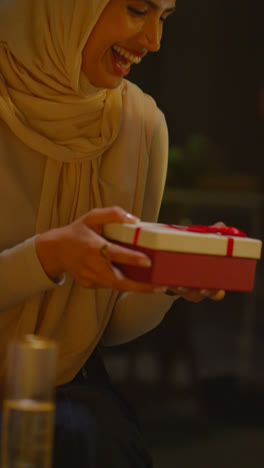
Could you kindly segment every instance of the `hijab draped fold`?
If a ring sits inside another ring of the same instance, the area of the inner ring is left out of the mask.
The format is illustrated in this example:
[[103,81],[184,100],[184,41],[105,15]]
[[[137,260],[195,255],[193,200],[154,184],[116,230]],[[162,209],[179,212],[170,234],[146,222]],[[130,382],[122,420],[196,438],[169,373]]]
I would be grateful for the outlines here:
[[97,89],[85,83],[86,79],[80,73],[83,48],[96,22],[109,0],[0,0],[0,93],[1,97],[0,116],[10,128],[25,144],[49,157],[65,162],[96,158],[113,143],[119,131],[121,114],[121,87],[113,90]]
[[[81,71],[82,50],[99,17],[109,0],[0,0],[0,117],[8,126],[15,136],[33,151],[46,157],[46,164],[36,222],[35,234],[56,227],[66,225],[92,208],[112,205],[118,203],[140,217],[143,200],[144,180],[147,170],[147,155],[156,117],[156,105],[150,100],[149,133],[145,142],[144,117],[144,104],[133,97],[133,105],[130,109],[125,82],[114,90],[98,89],[91,84]],[[61,359],[58,371],[57,384],[72,379],[98,342],[108,322],[118,294],[109,289],[93,290],[82,288],[67,275],[64,285],[29,299],[23,304],[8,311],[9,325],[5,323],[5,340],[28,333],[36,333],[51,337],[59,342]],[[128,149],[127,140],[131,134],[132,125],[134,137]],[[135,120],[133,114],[135,105],[141,117]],[[131,178],[131,174],[140,172],[140,178]],[[133,200],[136,190],[140,191],[140,197]],[[131,167],[127,169],[127,160],[131,155]],[[132,95],[136,89],[132,85]]]

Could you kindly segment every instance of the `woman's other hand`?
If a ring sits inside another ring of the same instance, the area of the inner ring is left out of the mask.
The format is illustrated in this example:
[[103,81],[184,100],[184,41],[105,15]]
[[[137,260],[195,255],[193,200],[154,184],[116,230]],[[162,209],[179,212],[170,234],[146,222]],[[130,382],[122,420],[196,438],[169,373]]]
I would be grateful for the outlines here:
[[167,294],[176,295],[181,297],[191,302],[195,302],[197,303],[205,299],[205,298],[209,298],[213,300],[218,301],[222,300],[225,296],[225,290],[195,289],[181,287],[177,287],[173,288],[170,287],[167,292]]
[[86,288],[112,288],[125,291],[158,292],[164,291],[164,288],[134,281],[125,277],[115,264],[122,263],[144,267],[148,267],[151,265],[150,260],[145,254],[125,248],[116,244],[107,243],[106,239],[102,237],[103,229],[103,225],[107,223],[136,223],[138,219],[119,207],[108,207],[110,208],[93,209],[83,216],[67,226],[50,230],[36,237],[36,249],[39,259],[46,274],[52,279],[54,279],[64,272],[68,272],[80,285]]

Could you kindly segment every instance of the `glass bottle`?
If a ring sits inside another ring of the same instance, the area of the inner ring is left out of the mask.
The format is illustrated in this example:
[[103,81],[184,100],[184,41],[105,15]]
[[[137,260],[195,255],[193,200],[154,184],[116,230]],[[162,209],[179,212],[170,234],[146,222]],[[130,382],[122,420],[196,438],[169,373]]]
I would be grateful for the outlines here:
[[52,462],[53,434],[55,405],[54,398],[57,344],[50,340],[34,335],[27,335],[20,340],[11,343],[8,348],[6,395],[3,404],[3,412],[1,446],[1,468],[51,468]]

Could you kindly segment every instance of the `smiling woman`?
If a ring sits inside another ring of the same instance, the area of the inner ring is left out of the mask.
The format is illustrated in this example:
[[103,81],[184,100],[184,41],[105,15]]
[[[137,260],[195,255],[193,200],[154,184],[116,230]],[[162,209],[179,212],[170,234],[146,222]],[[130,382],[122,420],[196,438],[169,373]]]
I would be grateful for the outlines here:
[[95,26],[84,47],[82,57],[82,67],[89,80],[97,87],[115,88],[121,83],[123,77],[129,74],[132,65],[140,63],[141,59],[149,52],[156,52],[159,50],[161,41],[164,21],[174,10],[175,4],[175,0],[158,0],[154,1],[144,0],[110,0]]
[[[174,290],[167,294],[167,288],[128,279],[116,265],[121,263],[148,268],[152,262],[145,254],[107,242],[103,235],[103,225],[107,223],[136,223],[139,219],[155,222],[158,216],[166,178],[168,151],[168,134],[164,116],[152,98],[126,79],[132,65],[138,64],[146,54],[159,50],[164,21],[174,10],[175,0],[0,0],[0,208],[3,221],[0,232],[0,388],[3,393],[6,363],[6,350],[9,342],[26,334],[37,334],[57,341],[59,352],[56,379],[56,431],[54,455],[54,468],[152,467],[151,459],[144,446],[134,413],[111,386],[98,350],[103,346],[124,343],[147,332],[159,324],[176,298]],[[197,301],[202,297],[199,291],[184,291],[184,297]],[[32,466],[32,462],[24,459],[24,464]]]

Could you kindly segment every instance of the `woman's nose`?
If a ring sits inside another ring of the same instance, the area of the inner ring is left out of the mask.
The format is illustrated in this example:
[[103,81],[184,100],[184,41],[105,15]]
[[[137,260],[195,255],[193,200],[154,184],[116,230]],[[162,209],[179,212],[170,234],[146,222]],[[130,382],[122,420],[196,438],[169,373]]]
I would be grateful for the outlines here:
[[151,52],[155,52],[159,51],[160,47],[161,40],[162,34],[162,23],[159,22],[161,21],[156,21],[152,20],[154,21],[150,21],[145,24],[142,33],[142,41],[144,41],[144,46],[147,50]]

